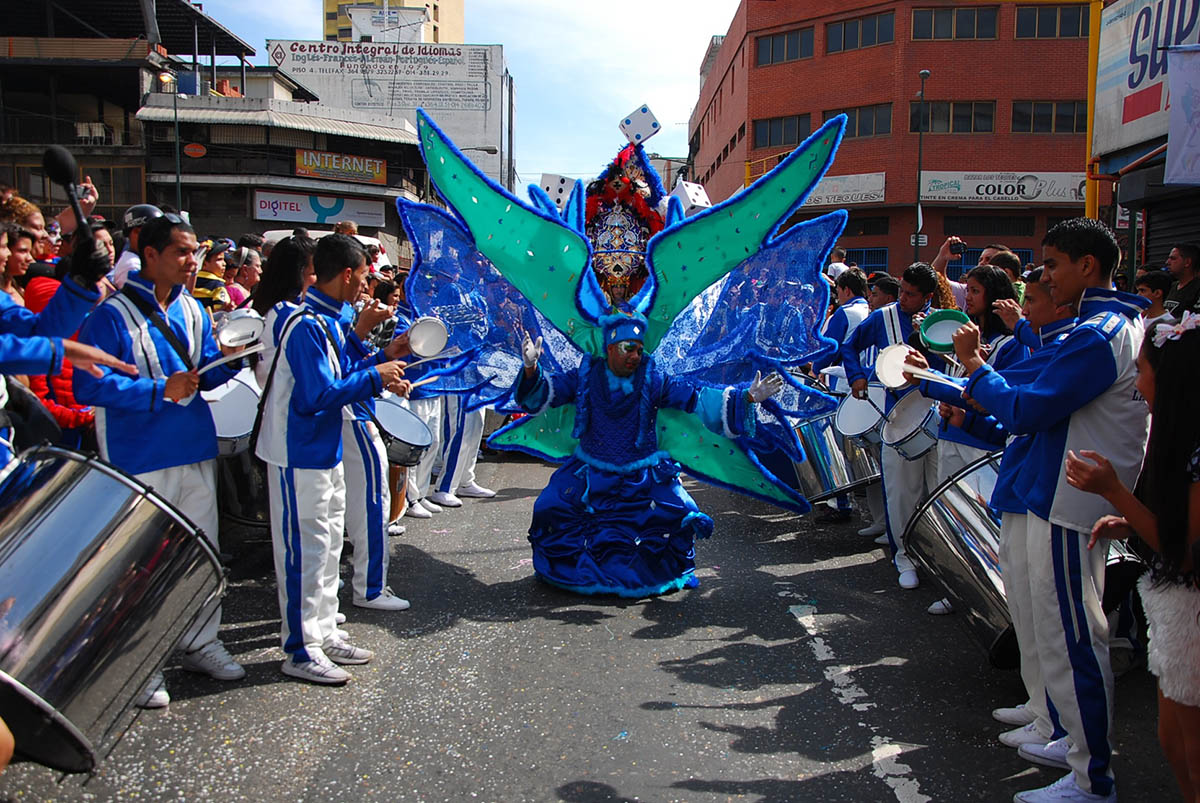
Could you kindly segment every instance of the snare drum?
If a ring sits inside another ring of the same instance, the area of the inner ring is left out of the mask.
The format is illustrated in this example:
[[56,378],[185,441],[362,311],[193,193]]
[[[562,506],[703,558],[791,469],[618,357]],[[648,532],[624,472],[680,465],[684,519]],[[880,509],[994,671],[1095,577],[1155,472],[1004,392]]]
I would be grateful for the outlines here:
[[141,482],[98,459],[55,447],[36,447],[23,453],[0,493],[0,716],[14,734],[18,756],[64,772],[91,772],[131,722],[125,711],[197,617],[224,590],[224,574],[209,541],[178,511]]
[[432,444],[433,436],[427,425],[413,412],[402,405],[396,398],[377,399],[375,415],[381,431],[381,435],[386,445],[389,462],[395,465],[409,467],[417,465]]
[[220,345],[228,347],[235,347],[246,346],[259,341],[265,327],[265,321],[254,309],[244,308],[233,311],[224,317],[215,332],[215,338]]
[[869,401],[856,398],[852,395],[847,395],[839,404],[835,414],[834,422],[838,431],[847,437],[857,439],[868,444],[880,444],[882,440],[882,431],[885,419],[883,411],[886,403],[886,390],[882,385],[872,384],[868,386]]
[[201,394],[209,403],[216,427],[218,443],[218,457],[216,463],[218,491],[218,507],[221,514],[244,524],[266,527],[269,523],[269,500],[265,465],[248,447],[261,393],[252,386],[253,374],[238,377],[211,391],[206,391]]
[[235,379],[216,389],[202,393],[202,397],[208,401],[216,429],[218,444],[218,455],[223,456],[237,455],[247,450],[257,411],[260,394],[254,389],[241,381]]
[[938,417],[935,406],[929,399],[916,391],[912,391],[895,404],[889,413],[883,428],[883,444],[894,449],[907,460],[917,460],[937,445],[937,425]]
[[418,317],[407,331],[410,351],[421,358],[433,357],[441,353],[446,347],[448,340],[448,332],[446,326],[440,319],[429,316]]

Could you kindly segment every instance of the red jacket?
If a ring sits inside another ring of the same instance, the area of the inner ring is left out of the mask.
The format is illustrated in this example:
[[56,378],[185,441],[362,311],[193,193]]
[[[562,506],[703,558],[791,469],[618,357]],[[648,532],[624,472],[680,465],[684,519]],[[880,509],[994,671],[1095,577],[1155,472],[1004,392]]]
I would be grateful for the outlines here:
[[[70,429],[90,426],[94,421],[94,409],[78,404],[74,397],[72,384],[73,366],[68,359],[63,359],[61,374],[50,376],[30,376],[30,388],[40,399],[62,429]],[[34,277],[25,289],[25,306],[34,313],[43,311],[61,284],[58,280],[48,277]]]

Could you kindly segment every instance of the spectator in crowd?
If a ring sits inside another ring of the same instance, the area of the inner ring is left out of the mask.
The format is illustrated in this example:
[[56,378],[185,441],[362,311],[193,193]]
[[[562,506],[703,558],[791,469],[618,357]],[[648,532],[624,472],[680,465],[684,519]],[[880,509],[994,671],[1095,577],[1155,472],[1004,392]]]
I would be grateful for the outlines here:
[[232,308],[242,308],[260,280],[261,274],[261,256],[259,251],[245,246],[235,248],[226,259],[226,289],[229,295]]
[[1147,330],[1157,321],[1174,318],[1165,308],[1165,301],[1170,292],[1173,283],[1169,274],[1160,270],[1155,270],[1143,273],[1135,279],[1135,287],[1137,294],[1147,299],[1151,304],[1143,313],[1144,322]]
[[[947,266],[950,261],[960,260],[967,247],[967,243],[958,236],[950,236],[944,241],[931,265],[939,274],[946,276]],[[993,243],[984,246],[976,266],[990,264],[991,258],[1001,252],[1009,252],[1007,246],[1000,244]],[[965,283],[950,281],[950,289],[955,300],[955,306],[959,309],[965,309],[966,297],[966,287]]]
[[1153,551],[1148,573],[1139,578],[1138,588],[1150,627],[1149,668],[1158,680],[1159,739],[1186,802],[1200,800],[1200,592],[1197,587],[1200,534],[1200,421],[1194,413],[1200,405],[1200,386],[1195,369],[1200,360],[1200,319],[1187,312],[1182,322],[1164,321],[1150,326],[1138,357],[1137,387],[1153,414],[1144,467],[1132,493],[1103,454],[1094,451],[1068,452],[1065,477],[1073,487],[1102,496],[1119,514],[1102,517],[1092,529],[1088,549],[1101,542],[1100,555],[1106,552],[1104,538],[1136,539]]
[[261,234],[253,233],[247,233],[238,238],[236,245],[237,248],[247,248],[259,252],[260,256],[264,256],[263,251],[265,241]]
[[873,312],[881,307],[896,303],[896,299],[900,297],[900,282],[896,277],[885,274],[871,283],[871,295],[868,301]]
[[0,289],[9,295],[16,304],[24,306],[24,293],[19,280],[23,278],[34,260],[34,247],[37,240],[36,235],[29,230],[10,224],[6,224],[7,239],[9,254],[0,277]]
[[351,220],[345,220],[334,223],[333,230],[334,233],[355,237],[358,235],[358,227],[356,222]]
[[152,220],[162,216],[163,212],[158,207],[148,204],[140,204],[129,207],[124,213],[122,219],[125,245],[109,277],[110,281],[118,288],[123,288],[127,276],[133,271],[140,270],[140,232],[142,227]]
[[830,263],[826,268],[825,272],[831,282],[836,282],[839,275],[849,267],[845,262],[846,254],[846,249],[839,247],[835,247],[830,254]]
[[1184,311],[1200,311],[1200,281],[1197,281],[1197,275],[1200,271],[1200,246],[1195,243],[1180,243],[1172,248],[1166,260],[1166,269],[1176,282],[1176,286],[1171,292],[1164,303],[1164,308],[1177,319],[1181,319]]
[[226,265],[226,254],[233,243],[227,239],[209,239],[199,245],[202,263],[195,277],[195,284],[192,294],[211,315],[232,308],[232,300],[225,283]]
[[1015,300],[1019,304],[1023,301],[1024,285],[1022,278],[1022,263],[1017,255],[1008,251],[1001,251],[991,256],[989,264],[1003,270],[1007,275],[1015,293]]
[[[140,240],[142,269],[127,276],[126,291],[110,297],[86,319],[79,339],[139,367],[136,377],[103,370],[99,377],[83,371],[74,372],[76,399],[101,408],[102,424],[99,442],[101,456],[153,488],[188,517],[219,551],[215,460],[217,456],[216,430],[208,404],[197,392],[217,387],[233,378],[237,370],[230,364],[219,365],[200,376],[198,369],[223,357],[212,335],[211,322],[194,300],[182,292],[185,279],[195,269],[197,244],[193,229],[175,215],[159,217],[143,228]],[[244,670],[230,655],[218,637],[221,618],[219,599],[201,614],[179,643],[183,668],[229,682],[246,676]],[[135,702],[142,707],[164,707],[170,702],[162,673],[157,672]],[[188,352],[182,343],[194,344]]]

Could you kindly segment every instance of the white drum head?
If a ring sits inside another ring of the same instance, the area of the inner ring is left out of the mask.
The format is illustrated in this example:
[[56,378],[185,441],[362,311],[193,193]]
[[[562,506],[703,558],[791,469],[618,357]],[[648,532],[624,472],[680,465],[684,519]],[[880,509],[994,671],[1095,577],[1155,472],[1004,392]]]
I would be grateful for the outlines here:
[[228,385],[228,391],[219,398],[208,401],[215,425],[217,437],[221,439],[236,439],[249,435],[253,427],[260,395],[249,386],[237,381],[231,381]]
[[868,396],[875,406],[865,400],[860,400],[851,395],[846,396],[840,403],[835,416],[835,425],[838,431],[849,437],[861,435],[876,427],[880,421],[886,402],[886,389],[882,386],[873,384],[868,386]]
[[439,354],[445,349],[448,339],[448,332],[443,322],[436,318],[426,316],[417,319],[408,330],[409,346],[412,353],[422,358],[434,357]]
[[905,361],[911,349],[902,343],[887,347],[878,353],[874,368],[879,379],[888,388],[898,388],[903,386],[907,383],[903,376]]
[[429,447],[433,440],[432,432],[418,416],[404,407],[394,398],[378,399],[376,406],[376,417],[380,425],[389,436],[412,446],[421,447]]
[[925,328],[922,336],[929,340],[938,343],[952,343],[955,332],[964,325],[961,322],[956,320],[947,319],[938,321]]
[[883,431],[884,443],[895,443],[921,426],[931,411],[932,401],[915,390],[906,395],[894,405],[888,415]]
[[249,345],[256,342],[260,339],[265,327],[265,321],[251,310],[248,315],[241,309],[226,318],[216,333],[216,338],[219,344],[228,347],[237,347]]

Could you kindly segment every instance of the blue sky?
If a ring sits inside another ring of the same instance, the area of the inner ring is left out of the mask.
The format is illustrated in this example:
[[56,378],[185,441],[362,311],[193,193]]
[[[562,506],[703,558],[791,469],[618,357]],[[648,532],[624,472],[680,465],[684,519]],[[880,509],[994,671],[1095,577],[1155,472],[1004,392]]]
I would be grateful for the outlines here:
[[[687,121],[699,94],[699,65],[712,35],[724,35],[737,8],[737,0],[655,0],[651,2],[627,0],[466,0],[466,43],[501,44],[516,87],[516,162],[523,184],[537,181],[542,172],[588,177],[597,174],[626,141],[616,125],[624,115],[646,102],[662,125],[662,131],[646,144],[647,150],[671,156],[687,155]],[[265,39],[322,39],[322,13],[320,0],[204,0],[204,11],[258,50],[255,63],[265,63]]]

